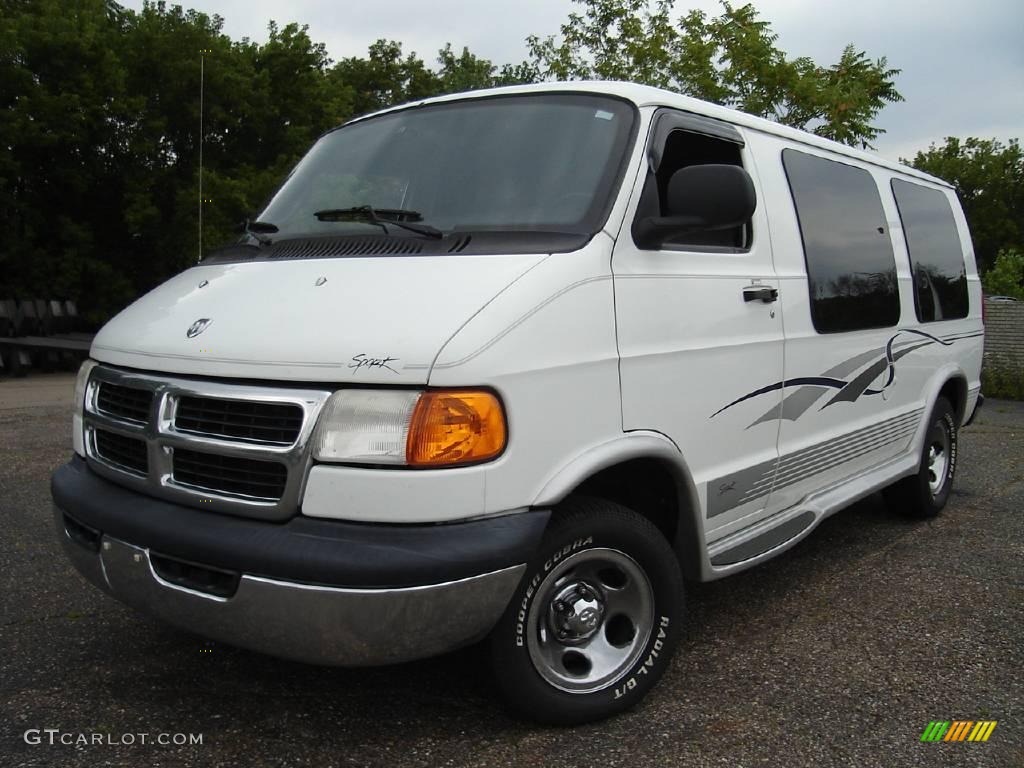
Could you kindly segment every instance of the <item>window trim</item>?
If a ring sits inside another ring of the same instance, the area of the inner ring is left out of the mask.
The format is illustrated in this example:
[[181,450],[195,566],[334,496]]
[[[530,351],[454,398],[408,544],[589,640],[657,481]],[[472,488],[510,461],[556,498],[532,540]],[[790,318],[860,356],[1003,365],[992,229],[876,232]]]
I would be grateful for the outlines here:
[[647,157],[649,169],[656,174],[661,164],[663,150],[669,135],[676,130],[697,134],[739,145],[742,150],[746,145],[745,140],[736,126],[716,119],[670,108],[662,108],[657,111],[652,120],[652,126],[649,133]]
[[663,151],[669,136],[676,131],[708,137],[737,145],[740,151],[741,167],[750,174],[750,165],[743,163],[744,153],[751,154],[745,140],[738,127],[728,122],[670,107],[659,107],[652,118],[644,154],[646,169],[642,169],[643,179],[633,212],[630,228],[632,244],[639,250],[646,252],[703,253],[726,255],[748,255],[757,243],[757,231],[751,219],[750,243],[744,248],[715,245],[676,245],[662,244],[657,249],[640,248],[632,234],[633,228],[638,220],[638,212],[648,174],[656,174],[663,158]]

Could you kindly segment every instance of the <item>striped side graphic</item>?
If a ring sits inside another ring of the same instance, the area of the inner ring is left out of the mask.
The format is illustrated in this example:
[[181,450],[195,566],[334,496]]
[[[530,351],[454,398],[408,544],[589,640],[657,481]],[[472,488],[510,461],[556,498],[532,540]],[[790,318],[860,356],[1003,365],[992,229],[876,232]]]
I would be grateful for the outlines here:
[[[781,457],[774,477],[750,492],[762,495],[769,490],[777,490],[799,482],[811,476],[831,469],[841,464],[859,457],[876,449],[911,436],[919,423],[924,409],[919,409],[904,415],[815,445]],[[745,503],[757,495],[749,495],[738,503]]]
[[920,741],[925,742],[960,742],[964,741],[977,742],[988,741],[998,721],[931,721],[923,732]]
[[919,425],[923,412],[922,408],[816,444],[804,449],[784,455],[777,460],[767,461],[713,481],[708,485],[708,518],[714,517],[736,507],[766,496],[772,491],[781,489],[807,479],[812,476],[832,469],[881,448],[902,441],[905,445]]

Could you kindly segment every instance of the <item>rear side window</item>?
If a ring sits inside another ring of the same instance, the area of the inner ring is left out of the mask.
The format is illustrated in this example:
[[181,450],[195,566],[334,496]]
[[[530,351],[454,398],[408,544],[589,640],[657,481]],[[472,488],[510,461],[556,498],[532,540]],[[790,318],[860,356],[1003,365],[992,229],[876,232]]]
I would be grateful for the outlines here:
[[894,255],[878,188],[872,176],[866,170],[786,148],[782,156],[797,214],[803,242],[809,282],[812,320],[818,333],[829,333],[895,326],[899,319],[900,312]]
[[916,313],[919,321],[926,322],[963,318],[968,314],[968,296],[966,271],[960,239],[949,200],[941,191],[893,178],[891,185],[897,204],[908,248],[912,270]]

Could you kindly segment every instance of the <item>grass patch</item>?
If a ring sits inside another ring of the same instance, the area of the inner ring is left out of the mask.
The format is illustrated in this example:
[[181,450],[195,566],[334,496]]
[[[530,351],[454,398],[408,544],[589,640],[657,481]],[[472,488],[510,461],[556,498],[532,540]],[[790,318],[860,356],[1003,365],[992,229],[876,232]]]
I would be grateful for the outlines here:
[[993,366],[983,368],[981,375],[982,393],[988,398],[1019,400],[1024,400],[1024,370]]

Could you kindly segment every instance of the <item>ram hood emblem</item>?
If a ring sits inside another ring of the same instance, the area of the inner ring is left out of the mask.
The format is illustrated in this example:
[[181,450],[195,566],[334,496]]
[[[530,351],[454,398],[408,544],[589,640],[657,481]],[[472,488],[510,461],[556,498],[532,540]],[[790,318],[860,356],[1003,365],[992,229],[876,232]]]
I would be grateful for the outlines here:
[[213,321],[209,318],[199,318],[189,328],[186,334],[188,338],[194,338],[202,333]]

